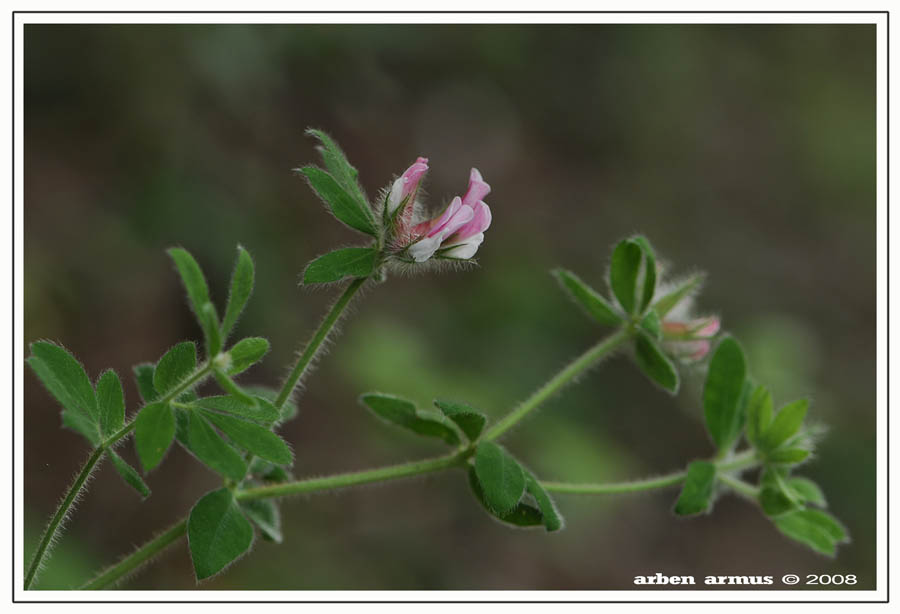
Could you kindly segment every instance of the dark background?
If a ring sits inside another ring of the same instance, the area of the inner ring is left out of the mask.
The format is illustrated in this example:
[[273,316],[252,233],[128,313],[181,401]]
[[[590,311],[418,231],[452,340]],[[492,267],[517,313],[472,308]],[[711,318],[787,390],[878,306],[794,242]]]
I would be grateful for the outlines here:
[[[222,309],[237,242],[249,248],[257,264],[257,289],[237,333],[270,337],[274,349],[242,382],[276,385],[337,292],[298,288],[299,273],[312,257],[357,238],[331,218],[291,168],[318,160],[305,127],[321,127],[339,139],[372,196],[419,155],[430,156],[429,201],[435,207],[464,192],[469,168],[476,165],[491,185],[494,220],[474,271],[388,280],[359,302],[301,397],[301,415],[282,431],[296,452],[295,474],[302,477],[382,465],[443,453],[442,446],[378,423],[355,402],[358,394],[376,388],[427,403],[435,396],[461,398],[498,417],[604,332],[570,306],[547,272],[563,265],[601,288],[611,244],[635,230],[646,234],[677,274],[701,268],[710,274],[699,310],[722,315],[725,329],[741,338],[756,378],[770,385],[778,405],[805,394],[814,399],[810,416],[830,429],[805,474],[818,481],[854,539],[832,561],[782,537],[756,508],[728,494],[709,516],[684,521],[669,513],[678,489],[640,495],[586,498],[558,495],[568,528],[559,534],[511,530],[492,521],[471,498],[462,472],[284,501],[285,544],[257,543],[253,552],[202,589],[628,589],[637,574],[857,573],[860,588],[875,588],[875,28],[865,25],[130,26],[27,25],[25,34],[25,341],[52,338],[75,352],[93,378],[110,366],[129,380],[132,364],[156,359],[178,340],[200,337],[164,248],[182,244],[199,259]],[[631,363],[619,356],[556,398],[504,440],[510,449],[544,479],[595,480],[629,479],[676,470],[713,452],[702,425],[696,373],[674,400],[647,384]],[[219,479],[179,449],[147,478],[154,494],[142,504],[106,463],[97,473],[39,583],[40,588],[70,588],[182,517]],[[25,373],[25,522],[27,555],[89,449],[80,437],[59,427],[58,408],[31,373]],[[195,589],[184,541],[123,587],[134,589]],[[125,390],[130,412],[139,406],[130,380]]]

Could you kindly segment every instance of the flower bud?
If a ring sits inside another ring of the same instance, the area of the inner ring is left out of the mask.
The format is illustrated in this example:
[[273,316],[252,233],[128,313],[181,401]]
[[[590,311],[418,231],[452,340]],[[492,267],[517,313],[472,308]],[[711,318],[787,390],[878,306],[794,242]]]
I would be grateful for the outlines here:
[[392,216],[397,209],[406,199],[408,204],[413,202],[421,179],[428,170],[428,159],[420,156],[393,184],[387,199],[387,213]]

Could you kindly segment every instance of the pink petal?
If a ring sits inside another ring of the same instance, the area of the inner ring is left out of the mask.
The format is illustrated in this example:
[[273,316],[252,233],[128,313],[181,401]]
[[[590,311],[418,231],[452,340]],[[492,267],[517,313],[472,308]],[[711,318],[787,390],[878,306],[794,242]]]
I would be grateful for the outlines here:
[[470,207],[466,205],[462,205],[458,210],[446,223],[443,227],[438,230],[442,239],[450,236],[457,232],[462,227],[468,224],[474,218],[474,210]]
[[403,200],[415,192],[423,175],[428,171],[428,159],[420,156],[393,184],[388,200],[388,212],[393,213]]
[[472,168],[470,172],[469,186],[467,191],[462,200],[463,204],[472,206],[489,194],[491,190],[490,185],[483,181],[481,174],[476,168]]
[[452,243],[460,243],[473,236],[482,233],[488,229],[492,220],[492,215],[489,207],[482,201],[478,201],[474,206],[474,215],[472,220],[458,230],[456,234],[452,237]]
[[718,332],[720,328],[720,321],[718,317],[714,317],[709,319],[708,323],[707,323],[697,330],[694,334],[696,337],[707,338],[715,336]]
[[417,225],[413,230],[420,235],[432,236],[436,235],[459,210],[463,206],[460,197],[455,197],[438,217]]

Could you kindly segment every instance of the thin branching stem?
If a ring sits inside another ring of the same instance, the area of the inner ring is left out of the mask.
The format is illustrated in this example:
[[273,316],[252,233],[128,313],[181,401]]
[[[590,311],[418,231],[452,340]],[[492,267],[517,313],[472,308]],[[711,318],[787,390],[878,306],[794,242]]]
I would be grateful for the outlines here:
[[274,403],[276,408],[281,409],[291,396],[306,371],[321,348],[323,344],[356,293],[369,278],[359,278],[350,283],[328,313],[298,359],[292,370],[284,382]]
[[[274,498],[336,490],[359,485],[384,482],[436,472],[465,465],[472,452],[470,447],[452,454],[385,467],[313,478],[235,491],[235,498],[242,501],[258,499]],[[116,582],[141,565],[148,562],[168,545],[183,535],[186,524],[185,519],[152,540],[118,563],[105,570],[92,581],[84,585],[82,589],[102,589]],[[683,482],[686,472],[679,472],[656,478],[636,481],[600,484],[574,484],[558,482],[540,482],[549,491],[563,493],[600,495],[635,492],[666,488]],[[726,474],[756,467],[759,462],[754,452],[749,451],[717,463],[717,469],[723,482],[730,486],[733,479]]]
[[495,440],[512,428],[527,415],[567,385],[574,381],[578,376],[615,351],[631,337],[629,330],[624,327],[590,348],[571,362],[507,415],[486,432],[483,438],[488,441]]
[[[85,485],[92,472],[102,458],[105,452],[120,440],[132,432],[135,427],[135,418],[140,412],[139,410],[132,419],[119,430],[98,445],[87,460],[45,529],[25,576],[23,589],[27,590],[31,587],[57,533]],[[211,370],[208,364],[204,363],[199,366],[191,375],[175,388],[158,401],[166,404],[210,375]]]
[[95,578],[81,587],[82,590],[94,590],[101,589],[118,581],[160,553],[186,533],[187,519],[183,519],[126,557],[117,564],[104,571]]
[[[681,484],[686,478],[686,470],[658,477],[640,480],[608,483],[578,483],[556,482],[541,482],[546,490],[557,493],[599,495],[638,492],[665,488]],[[723,482],[730,486],[733,479],[728,473],[748,469],[759,465],[754,451],[749,451],[723,461],[716,462],[717,475]]]

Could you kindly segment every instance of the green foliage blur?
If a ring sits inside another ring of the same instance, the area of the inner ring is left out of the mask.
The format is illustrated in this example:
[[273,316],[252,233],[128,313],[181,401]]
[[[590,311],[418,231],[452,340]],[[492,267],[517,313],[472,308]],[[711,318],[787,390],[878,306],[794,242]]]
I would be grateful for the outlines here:
[[[781,536],[756,507],[725,495],[710,516],[681,520],[672,514],[678,489],[633,496],[556,497],[568,524],[562,532],[514,531],[491,520],[470,494],[463,471],[284,502],[284,545],[257,540],[254,550],[203,589],[630,589],[634,575],[855,573],[863,590],[875,584],[875,29],[866,25],[206,25],[26,25],[25,30],[25,340],[53,339],[75,352],[93,378],[110,366],[123,377],[129,413],[139,406],[130,366],[158,358],[180,339],[202,339],[165,249],[181,245],[195,255],[210,278],[212,298],[223,304],[238,242],[252,252],[257,268],[256,290],[235,334],[267,336],[274,345],[262,364],[242,375],[242,383],[276,385],[336,294],[299,288],[299,273],[314,256],[355,241],[290,169],[318,160],[304,129],[312,125],[333,134],[356,166],[370,198],[420,155],[429,157],[428,202],[435,208],[464,192],[470,166],[477,166],[494,189],[487,199],[495,217],[473,271],[393,279],[369,290],[306,385],[297,418],[281,432],[295,452],[294,474],[301,477],[376,466],[442,453],[443,446],[385,426],[357,403],[358,394],[372,390],[397,394],[427,406],[433,398],[459,399],[498,417],[604,332],[571,305],[548,272],[559,265],[601,288],[613,243],[632,232],[645,233],[674,272],[708,271],[699,313],[717,313],[747,351],[750,372],[780,400],[811,396],[810,416],[830,429],[803,473],[818,482],[854,539],[831,561]],[[714,452],[702,425],[699,373],[683,373],[682,393],[674,400],[652,386],[629,361],[616,357],[553,400],[503,441],[541,479],[624,480],[672,471]],[[154,494],[143,504],[105,462],[83,498],[37,588],[72,588],[185,515],[199,496],[219,486],[218,477],[177,448],[146,479]],[[25,373],[25,549],[28,554],[88,450],[79,435],[60,429],[59,408],[30,373]],[[130,589],[195,589],[184,540],[162,559],[123,585]],[[135,463],[132,442],[120,454]]]

